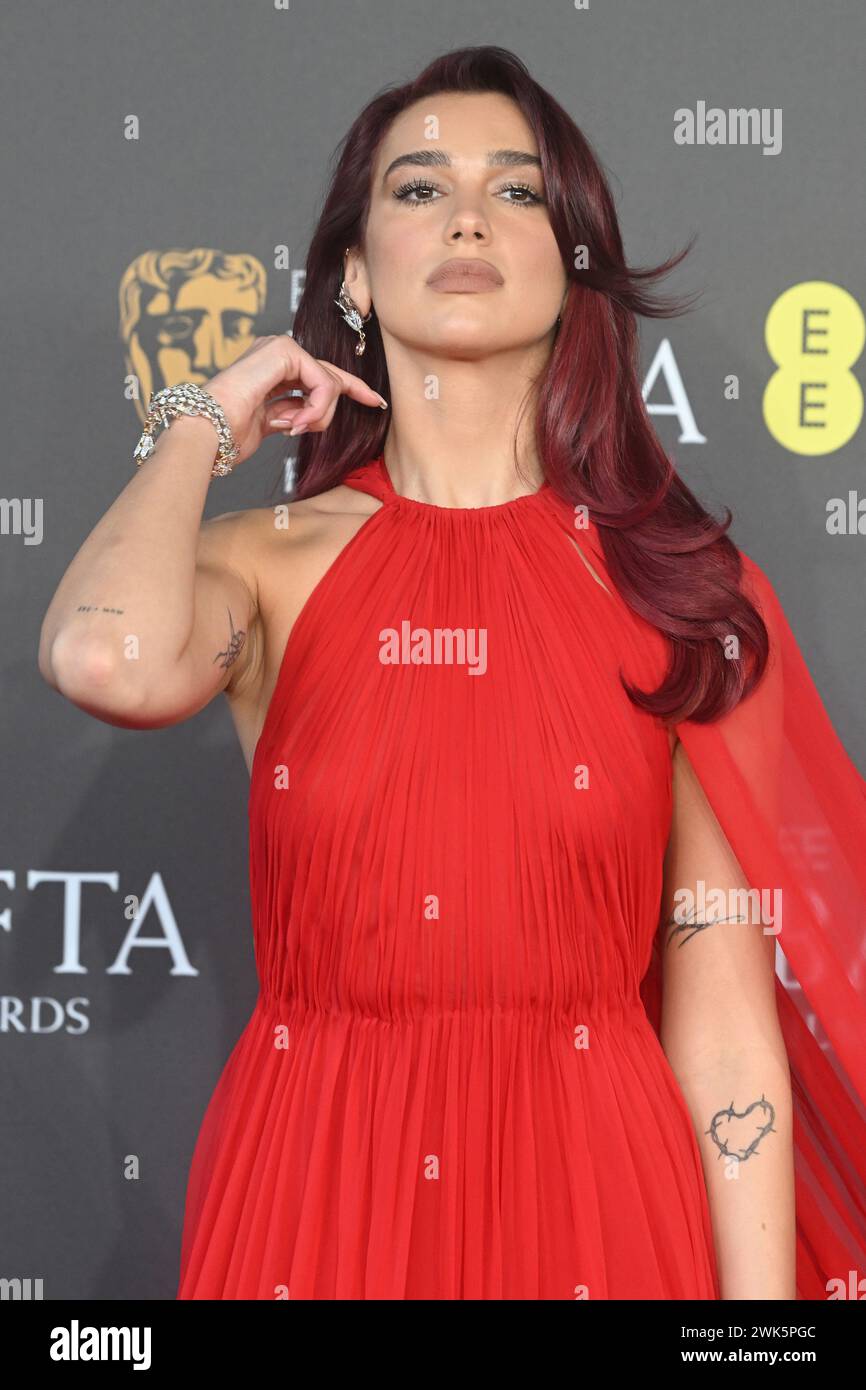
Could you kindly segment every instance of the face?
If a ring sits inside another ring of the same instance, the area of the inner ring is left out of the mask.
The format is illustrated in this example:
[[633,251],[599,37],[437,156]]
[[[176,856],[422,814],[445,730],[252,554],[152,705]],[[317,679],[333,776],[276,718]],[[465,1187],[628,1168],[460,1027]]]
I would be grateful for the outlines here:
[[[468,359],[551,340],[569,283],[550,224],[536,140],[518,107],[503,95],[444,93],[413,105],[396,118],[382,143],[374,165],[364,251],[353,251],[347,261],[347,288],[364,314],[373,304],[387,350],[390,341]],[[495,270],[489,279],[464,274],[468,262],[487,261]],[[438,270],[443,277],[433,284],[429,278]]]

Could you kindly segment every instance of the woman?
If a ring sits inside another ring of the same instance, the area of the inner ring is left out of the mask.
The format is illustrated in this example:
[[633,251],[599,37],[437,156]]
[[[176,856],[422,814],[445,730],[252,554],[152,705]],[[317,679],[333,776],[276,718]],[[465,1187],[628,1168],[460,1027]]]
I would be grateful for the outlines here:
[[[863,1120],[853,1085],[865,1013],[862,985],[845,972],[861,941],[866,884],[860,859],[866,788],[834,734],[768,580],[678,479],[652,432],[639,392],[634,314],[673,313],[645,289],[682,257],[649,272],[628,269],[604,174],[580,131],[511,53],[484,47],[445,55],[411,83],[376,97],[349,131],[311,247],[294,337],[264,338],[194,397],[208,416],[182,416],[137,451],[141,467],[77,554],[46,615],[41,660],[46,679],[96,717],[140,729],[178,722],[224,691],[250,768],[250,872],[260,997],[208,1106],[190,1171],[178,1298],[709,1299],[825,1297],[862,1252]],[[267,436],[286,431],[301,438],[295,502],[200,521],[211,471],[246,461]],[[792,797],[824,820],[830,882],[784,839]],[[828,1033],[826,1055],[773,974],[777,939]],[[834,933],[825,924],[827,906],[852,913]],[[120,659],[133,621],[136,661]]]

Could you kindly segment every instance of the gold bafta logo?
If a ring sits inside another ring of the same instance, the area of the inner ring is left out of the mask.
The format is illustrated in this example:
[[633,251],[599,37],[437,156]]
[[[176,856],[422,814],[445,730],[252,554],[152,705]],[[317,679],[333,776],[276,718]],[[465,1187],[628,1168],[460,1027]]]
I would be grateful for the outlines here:
[[256,328],[266,300],[266,274],[263,264],[253,255],[208,249],[145,251],[132,262],[123,275],[119,290],[120,332],[124,345],[128,393],[143,424],[153,392],[188,380],[201,385],[239,357],[259,335]]

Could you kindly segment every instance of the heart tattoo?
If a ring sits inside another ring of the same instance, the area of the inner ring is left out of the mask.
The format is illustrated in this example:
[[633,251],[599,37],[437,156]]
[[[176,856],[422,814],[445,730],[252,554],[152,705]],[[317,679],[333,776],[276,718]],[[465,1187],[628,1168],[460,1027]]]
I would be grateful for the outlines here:
[[[761,1140],[774,1129],[775,1110],[762,1094],[761,1098],[751,1103],[744,1112],[736,1112],[732,1099],[729,1107],[716,1113],[707,1132],[719,1150],[719,1156],[735,1157],[742,1162],[755,1153]],[[754,1111],[758,1112],[753,1120],[747,1120]]]

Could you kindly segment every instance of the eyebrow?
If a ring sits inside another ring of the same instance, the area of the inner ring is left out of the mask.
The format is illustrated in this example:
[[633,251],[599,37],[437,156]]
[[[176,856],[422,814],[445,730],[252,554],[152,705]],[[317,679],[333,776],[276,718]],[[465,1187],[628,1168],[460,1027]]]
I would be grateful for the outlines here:
[[[395,158],[385,170],[382,179],[383,183],[395,169],[405,166],[442,167],[451,167],[451,160],[448,153],[440,149],[427,149],[410,152]],[[488,151],[486,162],[487,167],[503,167],[532,166],[542,169],[540,157],[526,151],[507,149]]]

